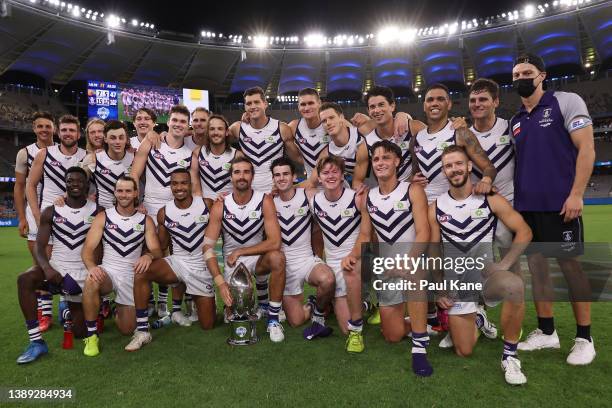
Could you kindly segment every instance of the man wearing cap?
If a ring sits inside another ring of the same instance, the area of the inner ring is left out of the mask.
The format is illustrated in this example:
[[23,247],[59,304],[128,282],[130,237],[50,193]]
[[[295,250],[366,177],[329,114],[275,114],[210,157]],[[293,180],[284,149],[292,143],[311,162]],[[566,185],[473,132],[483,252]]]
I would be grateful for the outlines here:
[[543,59],[536,55],[526,53],[517,59],[512,71],[513,86],[520,96],[523,104],[519,112],[510,120],[510,128],[514,138],[516,154],[514,205],[532,229],[534,246],[528,250],[528,259],[538,320],[538,328],[531,332],[525,340],[518,345],[518,349],[526,351],[550,348],[560,348],[559,338],[554,327],[553,314],[553,292],[547,258],[555,257],[566,279],[577,326],[575,342],[567,359],[569,365],[585,365],[591,363],[596,355],[593,340],[590,334],[591,321],[589,284],[578,258],[583,254],[583,225],[582,220],[583,196],[592,171],[595,157],[592,122],[585,103],[578,94],[544,90],[543,85],[546,75]]

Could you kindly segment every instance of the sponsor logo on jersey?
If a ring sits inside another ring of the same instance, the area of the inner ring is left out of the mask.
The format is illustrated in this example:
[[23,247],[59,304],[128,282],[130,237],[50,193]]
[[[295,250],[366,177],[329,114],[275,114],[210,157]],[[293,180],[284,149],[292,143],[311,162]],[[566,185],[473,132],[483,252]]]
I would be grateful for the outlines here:
[[439,216],[438,215],[438,220],[440,223],[444,223],[450,221],[452,218],[452,216],[448,214],[444,214]]
[[167,222],[166,225],[167,228],[174,228],[178,226],[178,223],[176,222]]
[[318,211],[317,209],[316,214],[317,216],[321,218],[326,218],[328,216],[326,212],[324,211]]
[[67,222],[67,219],[64,217],[54,217],[54,222],[58,224],[61,224]]

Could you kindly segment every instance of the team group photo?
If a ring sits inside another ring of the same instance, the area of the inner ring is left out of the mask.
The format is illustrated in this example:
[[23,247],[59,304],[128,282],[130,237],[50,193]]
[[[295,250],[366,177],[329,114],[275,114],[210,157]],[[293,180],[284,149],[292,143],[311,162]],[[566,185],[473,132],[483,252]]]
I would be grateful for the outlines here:
[[[496,16],[465,4],[462,13],[479,19],[441,25],[432,3],[419,6],[424,20],[436,22],[435,30],[388,26],[375,34],[295,37],[252,36],[203,31],[199,43],[182,46],[180,37],[153,25],[59,2],[1,0],[0,38],[7,38],[6,65],[0,58],[0,125],[7,171],[0,184],[3,203],[0,260],[4,265],[2,312],[3,351],[0,401],[28,405],[40,400],[87,406],[236,405],[411,406],[516,404],[606,406],[610,399],[605,372],[612,361],[609,347],[612,198],[612,95],[612,57],[606,35],[612,35],[612,4],[605,1],[519,5],[490,5]],[[72,47],[94,41],[71,66],[67,51],[48,45],[63,68],[36,62],[43,46],[75,32]],[[578,66],[560,36],[571,37],[566,44],[577,44]],[[351,16],[360,10],[333,10]],[[145,4],[132,6],[147,15]],[[271,15],[283,15],[281,5]]]

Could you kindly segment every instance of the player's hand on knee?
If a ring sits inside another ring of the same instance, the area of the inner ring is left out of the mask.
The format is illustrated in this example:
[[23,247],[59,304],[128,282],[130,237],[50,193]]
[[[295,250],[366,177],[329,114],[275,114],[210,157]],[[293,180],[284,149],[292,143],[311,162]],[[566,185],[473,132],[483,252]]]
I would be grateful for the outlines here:
[[49,266],[43,269],[43,270],[45,277],[46,280],[51,283],[60,286],[63,278],[61,274],[51,266]]
[[144,254],[137,260],[134,266],[134,271],[136,274],[140,274],[146,272],[150,266],[153,260],[153,257],[149,254]]
[[102,268],[98,266],[91,268],[88,272],[88,279],[90,279],[94,281],[94,282],[101,283],[103,282],[106,276],[106,274]]

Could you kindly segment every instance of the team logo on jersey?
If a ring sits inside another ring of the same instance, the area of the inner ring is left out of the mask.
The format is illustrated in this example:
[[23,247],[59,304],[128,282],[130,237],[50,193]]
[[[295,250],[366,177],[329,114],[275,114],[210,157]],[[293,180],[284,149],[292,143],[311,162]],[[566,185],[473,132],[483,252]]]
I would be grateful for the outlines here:
[[231,168],[231,163],[227,162],[229,163],[224,163],[222,167],[224,170],[229,171]]
[[195,217],[195,223],[198,224],[207,223],[209,219],[209,215],[204,215],[204,214]]
[[300,207],[295,211],[295,215],[299,217],[303,216],[307,214],[308,210],[306,207]]
[[300,144],[304,144],[306,143],[306,139],[302,137],[300,137],[297,139]]
[[552,108],[545,108],[542,113],[542,118],[539,122],[540,126],[544,128],[549,126],[552,124],[553,120],[551,116]]
[[520,132],[520,122],[518,122],[512,126],[513,137],[514,136],[516,137]]
[[54,217],[53,221],[58,224],[61,224],[67,222],[67,219],[64,217]]
[[100,172],[100,174],[107,175],[111,173],[112,172],[108,169],[101,169]]
[[243,140],[246,143],[250,143],[252,142],[252,138],[248,137],[244,137]]
[[205,167],[209,165],[209,162],[205,160],[202,159],[200,160],[199,161],[200,166]]
[[448,214],[444,214],[439,216],[438,215],[438,220],[440,223],[444,223],[450,221],[452,218],[452,216]]
[[133,228],[133,230],[137,232],[141,232],[144,231],[144,226],[141,224],[135,224]]
[[445,149],[447,147],[451,145],[450,143],[445,141],[446,142],[442,142],[437,145],[437,150],[441,151]]
[[376,213],[378,210],[379,209],[375,206],[368,206],[368,212],[371,213]]
[[58,167],[62,166],[61,165],[60,161],[54,160],[50,162],[51,166]]
[[573,240],[573,231],[569,230],[570,231],[563,231],[562,236],[563,240],[566,242],[572,242]]
[[178,226],[178,223],[176,222],[166,222],[166,227],[169,228],[174,228]]
[[545,108],[543,111],[542,117],[545,118],[549,118],[551,114],[552,110],[552,108]]
[[84,223],[89,224],[93,223],[94,219],[94,216],[86,216],[84,219]]
[[324,211],[318,211],[317,209],[316,214],[317,216],[321,218],[325,218],[327,217],[327,213]]
[[107,229],[112,230],[118,229],[118,225],[113,223],[108,223],[106,226]]
[[341,217],[346,218],[346,217],[350,217],[354,216],[355,212],[355,209],[353,208],[346,208],[348,209],[344,209],[341,213]]
[[503,135],[499,137],[497,142],[497,146],[508,145],[510,142],[510,140],[508,136],[507,135]]
[[321,139],[321,142],[326,144],[330,142],[330,139],[328,135],[324,135]]
[[186,160],[182,159],[177,162],[177,164],[178,166],[183,168],[187,167],[188,164]]
[[487,209],[483,208],[479,208],[471,210],[470,214],[472,219],[478,219],[485,218],[489,215],[489,211]]
[[157,152],[153,154],[154,158],[159,159],[164,159],[164,155],[161,153]]
[[249,219],[258,219],[260,218],[261,212],[259,211],[254,211],[256,210],[249,212]]
[[403,150],[408,150],[409,146],[409,144],[405,142],[401,142],[399,145],[400,149]]
[[229,212],[227,212],[224,214],[224,218],[227,219],[235,219],[236,217],[235,215]]
[[393,208],[396,211],[407,211],[409,206],[407,201],[398,201],[393,203]]

